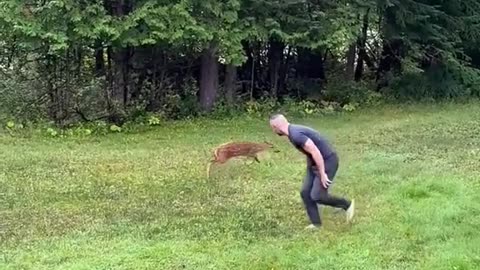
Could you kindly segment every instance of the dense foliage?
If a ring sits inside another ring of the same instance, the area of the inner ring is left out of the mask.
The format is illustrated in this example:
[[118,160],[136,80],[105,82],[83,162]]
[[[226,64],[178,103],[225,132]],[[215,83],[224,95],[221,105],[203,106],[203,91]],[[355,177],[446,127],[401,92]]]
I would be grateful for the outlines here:
[[0,2],[0,114],[20,118],[48,118],[61,125],[79,121],[103,120],[121,124],[129,118],[156,112],[170,118],[189,116],[214,110],[225,111],[240,107],[249,110],[257,99],[278,102],[292,99],[317,105],[334,103],[347,108],[366,103],[379,96],[401,99],[472,97],[480,94],[480,38],[480,4],[474,0],[267,0],[176,0],[172,1],[154,0],[12,0]]

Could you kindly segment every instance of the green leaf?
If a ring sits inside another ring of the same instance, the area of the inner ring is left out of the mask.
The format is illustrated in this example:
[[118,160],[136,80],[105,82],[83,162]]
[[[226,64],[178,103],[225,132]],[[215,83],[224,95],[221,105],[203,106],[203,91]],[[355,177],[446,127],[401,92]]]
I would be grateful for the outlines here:
[[116,125],[111,125],[110,127],[110,131],[115,132],[121,132],[122,130],[122,128]]
[[152,126],[155,125],[159,125],[160,123],[160,119],[154,116],[151,116],[148,120],[148,124]]
[[55,137],[58,135],[58,132],[52,128],[49,128],[48,127],[47,132],[50,136]]

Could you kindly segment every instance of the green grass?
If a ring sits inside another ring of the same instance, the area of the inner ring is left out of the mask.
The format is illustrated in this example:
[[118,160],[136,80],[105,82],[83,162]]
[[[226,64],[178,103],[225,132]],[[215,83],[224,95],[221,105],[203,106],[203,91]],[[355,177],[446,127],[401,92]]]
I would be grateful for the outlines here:
[[[307,232],[302,229],[308,224],[299,194],[305,166],[303,157],[287,141],[272,134],[266,121],[255,120],[215,121],[201,120],[171,124],[138,134],[114,134],[103,137],[52,139],[35,136],[25,139],[0,136],[0,269],[277,269],[480,269],[480,104],[391,107],[313,119],[294,119],[298,123],[309,124],[324,132],[337,147],[342,162],[332,193],[356,198],[357,208],[354,224],[346,224],[344,214],[327,207],[322,209],[323,229],[317,232]],[[235,159],[224,166],[214,168],[211,179],[206,179],[206,162],[214,145],[233,140],[273,141],[281,151],[263,154],[261,164]]]

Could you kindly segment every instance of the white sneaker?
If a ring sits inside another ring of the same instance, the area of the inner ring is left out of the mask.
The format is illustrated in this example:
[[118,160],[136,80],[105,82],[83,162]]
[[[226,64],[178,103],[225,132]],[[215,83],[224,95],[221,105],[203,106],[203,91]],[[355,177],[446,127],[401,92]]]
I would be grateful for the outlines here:
[[355,200],[353,200],[352,199],[351,204],[347,210],[346,211],[346,216],[347,222],[351,222],[353,218],[354,214],[355,206]]
[[316,230],[320,229],[320,226],[312,224],[311,224],[304,229],[309,230]]

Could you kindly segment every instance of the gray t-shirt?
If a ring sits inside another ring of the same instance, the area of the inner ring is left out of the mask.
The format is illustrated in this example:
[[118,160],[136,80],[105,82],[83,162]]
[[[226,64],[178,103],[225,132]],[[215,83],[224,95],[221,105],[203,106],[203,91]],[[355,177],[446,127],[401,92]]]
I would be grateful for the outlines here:
[[304,144],[306,143],[307,139],[311,139],[316,146],[325,160],[327,158],[335,152],[332,146],[328,143],[327,139],[314,129],[307,127],[302,125],[290,124],[288,128],[289,133],[288,137],[291,143],[299,150],[303,153],[308,156],[310,162],[312,160],[311,155],[304,150],[303,149]]

